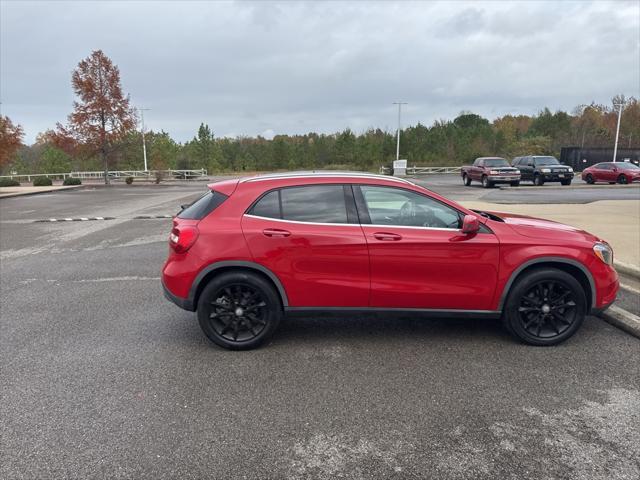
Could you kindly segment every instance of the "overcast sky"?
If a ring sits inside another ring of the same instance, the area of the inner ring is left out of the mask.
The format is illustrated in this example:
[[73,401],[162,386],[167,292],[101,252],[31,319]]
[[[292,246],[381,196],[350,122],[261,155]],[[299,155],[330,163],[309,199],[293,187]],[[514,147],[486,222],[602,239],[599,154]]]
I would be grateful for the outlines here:
[[201,121],[208,123],[217,136],[340,131],[347,127],[359,132],[369,127],[396,128],[397,116],[392,101],[407,101],[402,124],[431,123],[436,119],[452,119],[461,111],[472,111],[491,118],[505,114],[533,114],[545,107],[568,110],[591,101],[608,104],[615,93],[640,97],[640,2],[458,2],[227,2],[98,2],[37,2],[0,0],[0,97],[2,112],[24,126],[28,143],[37,133],[65,120],[72,107],[71,72],[80,60],[100,48],[120,67],[123,87],[135,106],[152,109],[145,116],[148,129],[164,129],[180,142],[192,138]]

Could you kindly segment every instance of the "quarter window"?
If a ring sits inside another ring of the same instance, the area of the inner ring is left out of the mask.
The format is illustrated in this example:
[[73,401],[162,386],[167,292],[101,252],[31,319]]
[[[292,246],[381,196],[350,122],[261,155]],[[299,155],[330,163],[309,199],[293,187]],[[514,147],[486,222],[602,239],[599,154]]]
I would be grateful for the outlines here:
[[274,190],[263,196],[252,208],[249,213],[253,215],[270,218],[281,218],[279,195],[279,190]]
[[388,187],[360,186],[372,224],[379,225],[410,226],[437,228],[448,228],[455,229],[460,228],[460,215],[458,211],[434,199],[407,190]]

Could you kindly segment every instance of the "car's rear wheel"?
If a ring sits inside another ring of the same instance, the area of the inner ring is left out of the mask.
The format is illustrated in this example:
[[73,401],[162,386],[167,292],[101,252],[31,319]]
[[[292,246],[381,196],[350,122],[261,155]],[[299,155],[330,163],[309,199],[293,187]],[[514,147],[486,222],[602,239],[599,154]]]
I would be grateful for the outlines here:
[[535,174],[533,183],[537,186],[541,186],[544,185],[544,180],[542,176],[538,174]]
[[577,279],[566,272],[551,268],[532,270],[518,279],[509,293],[503,314],[503,320],[508,330],[523,342],[533,345],[544,346],[557,344],[569,338],[580,328],[586,315],[587,301],[583,287]]
[[594,184],[595,182],[593,176],[590,174],[589,173],[586,177],[586,183],[589,184]]
[[481,182],[483,187],[486,188],[491,188],[493,187],[493,183],[490,181],[486,175],[485,174],[482,178]]
[[278,327],[282,316],[282,309],[279,296],[271,284],[261,276],[249,272],[233,271],[214,277],[203,290],[198,301],[197,314],[200,325],[207,337],[216,344],[229,349],[240,350],[255,348],[268,339]]
[[623,174],[621,174],[617,179],[617,183],[622,184],[628,184],[626,176]]
[[463,182],[465,186],[470,186],[472,181],[471,178],[470,179],[466,173],[464,173],[462,179],[463,177]]

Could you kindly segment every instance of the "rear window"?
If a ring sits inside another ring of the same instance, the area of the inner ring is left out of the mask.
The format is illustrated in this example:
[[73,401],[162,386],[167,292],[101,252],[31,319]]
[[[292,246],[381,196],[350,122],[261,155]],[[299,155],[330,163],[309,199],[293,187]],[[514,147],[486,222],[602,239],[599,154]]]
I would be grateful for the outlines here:
[[185,219],[201,220],[202,219],[212,212],[226,200],[229,197],[217,191],[209,191],[201,197],[181,211],[177,216],[178,218]]

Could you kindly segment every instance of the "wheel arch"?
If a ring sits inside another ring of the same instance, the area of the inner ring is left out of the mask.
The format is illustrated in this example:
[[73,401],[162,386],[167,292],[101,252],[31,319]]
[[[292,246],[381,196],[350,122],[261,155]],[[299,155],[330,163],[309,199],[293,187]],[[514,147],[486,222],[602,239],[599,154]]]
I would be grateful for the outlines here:
[[588,305],[588,310],[595,308],[596,304],[596,294],[595,283],[592,275],[586,266],[575,260],[567,258],[557,257],[541,257],[524,263],[517,268],[511,275],[506,283],[499,301],[498,310],[502,311],[508,295],[515,281],[523,275],[533,270],[548,267],[555,268],[568,273],[578,280],[584,289]]
[[235,261],[222,261],[211,264],[201,270],[194,281],[189,293],[189,297],[195,310],[197,307],[199,296],[207,283],[220,274],[230,271],[249,271],[259,275],[272,284],[278,293],[283,307],[288,307],[288,299],[284,287],[278,277],[272,271],[260,264],[249,261]]

